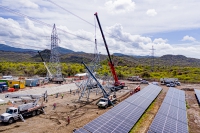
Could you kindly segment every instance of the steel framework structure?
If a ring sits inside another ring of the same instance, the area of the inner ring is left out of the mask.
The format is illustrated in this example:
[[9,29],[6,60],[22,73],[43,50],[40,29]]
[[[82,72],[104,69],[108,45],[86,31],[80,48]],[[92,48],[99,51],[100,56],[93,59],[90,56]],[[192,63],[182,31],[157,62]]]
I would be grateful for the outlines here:
[[60,62],[59,58],[58,45],[59,40],[55,24],[54,23],[53,28],[51,35],[51,53],[49,62],[48,66],[49,64],[49,69],[53,76],[54,77],[62,77],[62,74]]

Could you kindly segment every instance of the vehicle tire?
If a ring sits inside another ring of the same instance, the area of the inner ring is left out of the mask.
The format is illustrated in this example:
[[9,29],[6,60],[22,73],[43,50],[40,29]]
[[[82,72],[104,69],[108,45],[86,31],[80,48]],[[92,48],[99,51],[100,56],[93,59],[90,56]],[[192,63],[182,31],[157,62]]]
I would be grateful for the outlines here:
[[105,109],[109,106],[105,105]]
[[40,114],[40,110],[37,110],[36,114],[37,113],[38,116]]
[[116,95],[113,95],[113,98],[116,98]]
[[12,124],[14,121],[13,117],[12,119],[11,117],[8,121],[8,124]]
[[33,111],[32,114],[32,116],[35,116],[36,115],[36,111]]

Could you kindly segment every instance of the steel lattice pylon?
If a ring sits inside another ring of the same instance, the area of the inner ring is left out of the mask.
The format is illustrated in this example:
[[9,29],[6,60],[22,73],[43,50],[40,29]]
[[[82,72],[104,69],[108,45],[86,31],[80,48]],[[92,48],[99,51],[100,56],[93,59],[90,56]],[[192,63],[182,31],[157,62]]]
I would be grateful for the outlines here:
[[[80,91],[79,100],[79,101],[85,96],[87,100],[88,102],[89,100],[89,96],[91,91],[93,91],[90,89],[96,88],[96,92],[97,95],[100,90],[97,88],[95,87],[97,87],[96,82],[94,80],[87,71],[86,74],[87,72],[87,79],[86,79],[80,83],[78,84],[77,82],[76,84]],[[96,72],[95,72],[100,66],[100,60],[99,53],[97,47],[97,42],[95,38],[94,58],[91,62],[90,61],[89,68],[94,75],[95,75]]]
[[49,63],[49,69],[53,77],[58,77],[58,78],[62,77],[61,65],[60,64],[59,58],[58,45],[59,38],[58,37],[55,24],[54,23],[53,28],[51,36],[51,53]]

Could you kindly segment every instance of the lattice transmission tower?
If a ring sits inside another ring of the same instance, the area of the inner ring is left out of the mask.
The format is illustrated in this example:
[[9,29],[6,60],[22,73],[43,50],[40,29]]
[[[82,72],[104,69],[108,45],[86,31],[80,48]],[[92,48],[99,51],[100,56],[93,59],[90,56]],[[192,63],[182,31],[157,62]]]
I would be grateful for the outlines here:
[[60,65],[59,55],[60,55],[58,51],[58,47],[59,39],[57,33],[56,27],[54,23],[53,28],[51,35],[51,53],[49,63],[49,69],[53,77],[62,77],[61,64]]
[[[79,84],[76,84],[80,90],[79,101],[85,96],[87,100],[88,101],[89,101],[89,97],[91,92],[91,88],[97,88],[95,87],[96,85],[96,81],[94,81],[94,80],[90,75],[88,71],[86,71],[87,75],[87,79],[83,81],[78,85]],[[94,53],[94,57],[92,61],[90,62],[89,67],[90,70],[94,75],[96,78],[96,72],[98,69],[99,67],[100,69],[100,57],[97,46],[96,31],[96,22],[95,24],[95,42]],[[97,93],[101,90],[97,89],[96,90],[97,92],[95,93]]]

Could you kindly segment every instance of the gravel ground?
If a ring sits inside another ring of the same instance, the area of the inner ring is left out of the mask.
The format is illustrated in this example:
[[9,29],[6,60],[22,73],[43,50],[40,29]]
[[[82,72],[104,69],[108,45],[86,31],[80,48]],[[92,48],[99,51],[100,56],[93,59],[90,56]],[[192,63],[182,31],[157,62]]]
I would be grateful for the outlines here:
[[[28,89],[23,91],[15,92],[16,93],[28,93],[32,92],[42,94],[47,88],[49,94],[54,94],[57,92],[63,92],[64,96],[62,100],[60,94],[58,98],[55,98],[55,95],[50,95],[48,99],[48,103],[46,103],[46,115],[42,114],[34,117],[25,118],[25,123],[20,120],[10,125],[5,124],[1,123],[0,126],[0,132],[5,133],[17,132],[24,133],[72,133],[74,129],[78,129],[105,112],[111,108],[112,106],[106,109],[99,109],[96,105],[97,100],[103,95],[99,93],[96,95],[95,89],[91,92],[89,102],[86,102],[86,99],[82,99],[78,103],[79,94],[75,93],[77,88],[75,84],[66,84],[62,85],[46,85],[45,87]],[[186,90],[186,97],[187,107],[188,125],[190,133],[196,133],[200,131],[200,109],[193,91],[194,88],[200,90],[199,84],[183,84],[175,88]],[[151,110],[146,112],[148,120],[142,122],[140,127],[135,132],[142,133],[147,131],[161,104],[169,88],[165,86],[161,86],[163,89],[156,99],[154,106]],[[128,81],[125,81],[128,88],[126,88],[117,92],[118,103],[124,99],[129,96],[129,91],[139,85]],[[0,113],[3,113],[8,105],[0,105]],[[55,110],[53,110],[53,103],[57,103],[57,106]],[[67,124],[67,120],[68,114],[70,118],[70,122],[71,123]],[[147,85],[141,85],[141,90]],[[70,95],[69,89],[73,90]]]

